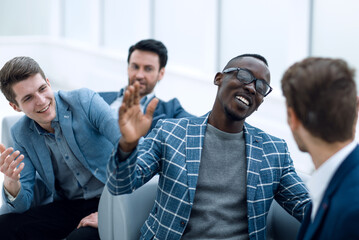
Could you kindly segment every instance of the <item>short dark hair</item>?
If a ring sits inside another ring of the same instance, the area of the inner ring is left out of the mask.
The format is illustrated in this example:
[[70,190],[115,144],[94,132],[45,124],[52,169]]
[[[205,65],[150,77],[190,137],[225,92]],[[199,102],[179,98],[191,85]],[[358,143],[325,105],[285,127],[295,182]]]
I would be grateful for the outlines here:
[[354,79],[354,70],[349,67],[346,61],[341,59],[337,59],[310,57],[294,64],[286,71],[281,81],[283,94],[286,98],[287,106],[291,107],[303,125],[312,135],[320,138],[328,143],[341,142],[351,139],[354,133],[353,128],[356,120],[357,102],[357,94],[356,85]]
[[268,67],[268,63],[266,59],[262,56],[258,54],[254,54],[246,53],[247,54],[242,54],[231,59],[227,64],[224,69],[226,69],[228,65],[232,62],[242,58],[249,57],[255,58],[261,61]]
[[159,62],[160,66],[159,70],[166,66],[168,58],[168,53],[167,49],[163,43],[157,40],[151,39],[146,39],[138,42],[130,47],[129,50],[127,62],[129,63],[131,55],[135,50],[147,51],[155,53],[159,56]]
[[5,63],[5,64],[0,71],[0,84],[1,90],[4,95],[8,101],[14,103],[18,105],[15,99],[15,94],[12,88],[13,85],[30,77],[40,73],[44,80],[46,79],[45,75],[43,71],[35,60],[29,57],[24,56],[20,56],[12,59]]

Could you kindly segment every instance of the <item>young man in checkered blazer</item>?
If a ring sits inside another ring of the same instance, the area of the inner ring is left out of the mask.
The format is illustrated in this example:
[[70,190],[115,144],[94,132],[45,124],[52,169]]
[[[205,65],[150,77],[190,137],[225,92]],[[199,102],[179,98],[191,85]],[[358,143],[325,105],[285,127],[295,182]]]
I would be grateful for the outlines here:
[[212,110],[202,117],[160,120],[142,143],[138,145],[139,138],[146,134],[151,124],[152,115],[158,101],[154,99],[148,106],[146,114],[142,114],[139,103],[139,87],[137,83],[127,89],[119,113],[119,123],[122,136],[109,162],[107,187],[113,195],[131,193],[159,173],[159,180],[156,200],[148,218],[141,229],[141,239],[266,239],[266,218],[273,198],[288,212],[301,221],[309,200],[307,190],[295,171],[285,141],[270,135],[246,123],[245,119],[257,109],[271,90],[269,69],[265,58],[256,54],[244,54],[231,59],[223,70],[215,75],[214,84],[218,86],[217,95]]

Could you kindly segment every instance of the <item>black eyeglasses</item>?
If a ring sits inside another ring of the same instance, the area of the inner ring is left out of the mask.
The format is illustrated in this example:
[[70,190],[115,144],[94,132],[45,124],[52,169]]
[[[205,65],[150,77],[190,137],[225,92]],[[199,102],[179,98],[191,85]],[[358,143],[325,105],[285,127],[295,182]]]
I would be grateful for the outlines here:
[[264,80],[260,79],[256,79],[249,70],[241,68],[230,68],[223,70],[223,73],[229,73],[234,71],[238,71],[236,78],[241,82],[245,84],[249,84],[253,82],[254,80],[255,84],[255,90],[259,93],[265,97],[266,96],[272,91],[272,87]]

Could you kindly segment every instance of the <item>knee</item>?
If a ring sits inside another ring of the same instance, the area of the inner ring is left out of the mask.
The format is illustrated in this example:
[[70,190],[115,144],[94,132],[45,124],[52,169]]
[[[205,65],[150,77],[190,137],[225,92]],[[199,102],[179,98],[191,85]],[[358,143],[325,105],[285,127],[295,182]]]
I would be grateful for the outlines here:
[[17,235],[20,231],[21,233],[21,225],[20,227],[21,221],[18,220],[18,218],[19,214],[15,213],[10,213],[6,214],[0,215],[0,227],[1,239],[13,239],[13,237]]
[[82,227],[78,229],[76,229],[70,233],[70,235],[65,239],[70,240],[100,240],[98,230],[97,228],[89,227]]

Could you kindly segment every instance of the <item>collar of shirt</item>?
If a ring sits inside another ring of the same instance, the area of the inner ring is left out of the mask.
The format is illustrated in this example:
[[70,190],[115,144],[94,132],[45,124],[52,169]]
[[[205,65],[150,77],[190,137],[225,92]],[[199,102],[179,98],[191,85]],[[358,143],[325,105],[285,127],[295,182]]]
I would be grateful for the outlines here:
[[[127,89],[125,88],[124,88],[119,91],[117,99],[112,103],[111,102],[110,106],[115,112],[116,119],[118,117],[117,115],[118,110],[122,103],[124,92]],[[140,106],[143,113],[145,108],[151,100],[155,97],[155,95],[154,91],[141,98],[140,102]]]
[[308,181],[307,185],[312,202],[312,207],[311,220],[314,221],[315,216],[323,197],[325,191],[328,185],[334,174],[341,164],[349,154],[353,151],[357,144],[353,141],[342,149],[336,153],[321,165],[312,175]]
[[[38,134],[41,135],[50,135],[52,134],[48,132],[44,129],[35,121],[33,122],[36,124],[34,124]],[[51,125],[55,130],[55,126],[58,125],[58,115],[56,111],[56,115],[55,118],[51,121]]]
[[142,98],[141,98],[140,102],[142,111],[144,111],[144,109],[148,104],[155,96],[154,92],[152,92],[148,94]]

